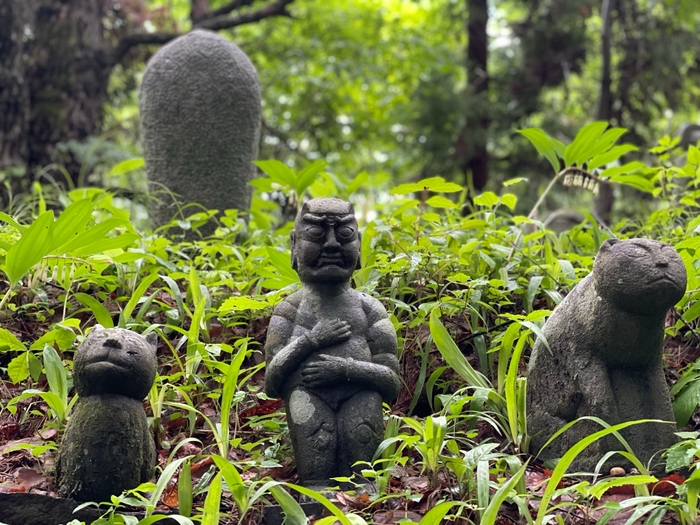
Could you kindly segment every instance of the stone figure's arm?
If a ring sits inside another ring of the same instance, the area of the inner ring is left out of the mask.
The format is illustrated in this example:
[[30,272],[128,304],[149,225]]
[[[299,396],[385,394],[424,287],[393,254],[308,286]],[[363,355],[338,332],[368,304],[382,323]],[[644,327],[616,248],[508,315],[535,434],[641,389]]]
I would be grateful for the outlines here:
[[312,387],[319,387],[345,383],[362,386],[379,393],[384,401],[389,402],[397,397],[400,389],[399,368],[397,354],[397,340],[395,331],[381,303],[367,296],[363,296],[363,305],[369,326],[366,336],[368,345],[372,355],[371,361],[365,361],[323,354],[319,355],[317,360],[309,364],[302,373],[305,384]]
[[292,313],[296,311],[293,306],[286,302],[277,307],[270,321],[265,349],[267,366],[265,376],[265,392],[271,397],[282,397],[284,393],[284,383],[311,354],[321,348],[347,340],[351,335],[349,324],[338,319],[329,320],[325,319],[318,322],[313,329],[292,340],[291,336],[295,327]]

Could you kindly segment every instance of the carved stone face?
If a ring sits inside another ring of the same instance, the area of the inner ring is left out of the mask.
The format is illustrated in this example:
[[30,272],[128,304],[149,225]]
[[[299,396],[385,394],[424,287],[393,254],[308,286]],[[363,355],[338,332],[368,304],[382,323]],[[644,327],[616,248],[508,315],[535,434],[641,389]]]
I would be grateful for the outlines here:
[[153,332],[145,336],[120,328],[105,329],[101,325],[96,325],[79,348],[74,361],[74,382],[79,395],[83,397],[100,394],[122,395],[140,400],[146,396],[152,385],[156,374],[156,355],[157,335]]
[[597,293],[617,305],[620,309],[642,315],[662,315],[682,298],[686,288],[687,278],[684,264],[674,248],[664,243],[647,239],[634,239],[623,241],[610,239],[602,245],[594,263],[594,273]]
[[297,272],[302,282],[319,283],[340,283],[349,281],[354,271],[360,267],[360,236],[352,205],[345,201],[333,198],[321,198],[308,201],[302,208],[296,219],[294,229],[291,234],[292,252],[292,266]]

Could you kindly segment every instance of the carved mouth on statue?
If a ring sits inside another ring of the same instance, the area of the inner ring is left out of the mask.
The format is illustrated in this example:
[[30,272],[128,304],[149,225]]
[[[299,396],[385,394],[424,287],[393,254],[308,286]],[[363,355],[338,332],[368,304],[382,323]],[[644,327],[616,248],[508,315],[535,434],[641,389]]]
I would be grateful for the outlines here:
[[92,370],[111,370],[115,369],[124,371],[128,371],[129,367],[124,364],[120,363],[116,363],[112,361],[101,360],[86,364],[86,368],[90,368]]
[[666,281],[667,283],[676,284],[674,280],[672,279],[667,275],[663,275],[658,277],[657,277],[650,280],[646,283],[647,285],[652,284],[663,281]]
[[316,264],[317,267],[320,267],[333,265],[343,267],[344,263],[341,257],[332,257],[324,256],[319,258]]

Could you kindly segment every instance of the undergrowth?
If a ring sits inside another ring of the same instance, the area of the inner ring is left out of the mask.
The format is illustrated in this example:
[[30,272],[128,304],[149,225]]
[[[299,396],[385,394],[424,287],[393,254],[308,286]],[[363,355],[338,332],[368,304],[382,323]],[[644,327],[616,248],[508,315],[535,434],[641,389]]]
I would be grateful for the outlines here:
[[[649,213],[604,226],[588,213],[586,221],[561,235],[543,228],[533,208],[528,215],[518,214],[518,189],[529,181],[511,179],[499,193],[485,192],[468,201],[464,187],[437,177],[387,189],[366,172],[349,179],[328,172],[319,160],[298,173],[275,160],[257,163],[267,176],[257,180],[249,221],[231,209],[217,219],[205,211],[182,217],[153,233],[131,222],[130,207],[108,190],[93,188],[53,193],[36,185],[21,214],[0,214],[0,261],[4,272],[0,337],[0,368],[6,380],[0,394],[0,424],[34,428],[54,438],[12,442],[2,451],[5,456],[29,449],[51,482],[50,461],[73,405],[71,371],[74,352],[94,323],[159,334],[159,373],[147,400],[147,412],[159,453],[157,480],[111,500],[100,523],[152,523],[162,518],[156,510],[176,510],[179,523],[261,523],[264,504],[281,504],[290,524],[307,523],[297,496],[319,500],[332,515],[315,523],[361,523],[402,518],[408,523],[546,523],[590,519],[597,507],[599,524],[622,512],[654,524],[669,516],[682,523],[695,523],[700,479],[694,459],[700,455],[698,434],[686,431],[667,455],[669,470],[686,469],[669,492],[656,494],[657,479],[638,463],[638,474],[623,479],[601,475],[570,478],[564,474],[577,450],[622,426],[607,428],[575,445],[550,474],[539,466],[527,436],[525,394],[527,357],[548,315],[577,282],[591,270],[595,254],[605,238],[645,236],[671,244],[679,251],[688,272],[688,291],[667,321],[667,348],[695,348],[700,310],[700,216],[700,151],[691,146],[683,166],[673,165],[667,138],[660,143],[653,166],[617,161],[634,147],[614,144],[624,131],[595,122],[583,129],[568,147],[532,128],[522,132],[551,163],[555,174],[536,209],[559,181],[592,189],[603,180],[635,186]],[[263,394],[264,359],[261,352],[271,309],[300,285],[291,267],[288,240],[293,214],[307,196],[342,196],[354,201],[362,231],[362,268],[354,274],[355,288],[381,299],[399,336],[403,391],[386,412],[386,439],[364,470],[364,480],[337,480],[357,483],[358,489],[331,503],[325,495],[297,485],[282,403]],[[677,421],[681,429],[692,419],[700,397],[700,365],[677,356],[669,371]],[[634,497],[619,501],[598,501],[605,492],[621,485],[633,486]],[[215,234],[203,239],[196,231],[207,220],[219,221]],[[123,508],[141,508],[147,517],[140,521],[123,513]],[[526,473],[539,472],[538,482],[527,482]]]

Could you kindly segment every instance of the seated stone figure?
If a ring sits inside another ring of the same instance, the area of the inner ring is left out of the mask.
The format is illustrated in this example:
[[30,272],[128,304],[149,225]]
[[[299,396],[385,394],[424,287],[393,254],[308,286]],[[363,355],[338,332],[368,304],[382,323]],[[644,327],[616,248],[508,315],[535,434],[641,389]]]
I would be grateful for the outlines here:
[[96,324],[75,355],[73,379],[79,398],[71,414],[69,423],[60,445],[56,468],[56,475],[60,495],[82,501],[110,501],[110,495],[118,495],[150,479],[155,463],[155,445],[149,429],[142,401],[152,386],[156,372],[156,350],[157,336],[153,332],[144,337],[128,330],[118,328],[108,329]]
[[352,204],[335,198],[312,199],[302,206],[291,235],[292,265],[302,281],[302,287],[277,306],[270,322],[265,349],[267,363],[265,387],[267,395],[284,398],[300,483],[322,488],[329,484],[329,478],[351,475],[353,462],[370,461],[383,437],[382,401],[390,401],[398,395],[400,384],[398,373],[397,338],[386,311],[379,301],[350,287],[352,272],[360,266],[360,238]]
[[[581,281],[557,307],[543,328],[549,348],[539,339],[530,359],[527,389],[528,433],[531,437],[531,452],[535,455],[551,436],[567,423],[583,416],[596,416],[611,425],[641,419],[675,420],[663,369],[662,350],[666,314],[683,296],[686,286],[686,272],[683,262],[672,246],[648,239],[632,239],[626,241],[608,240],[601,246],[591,273]],[[621,432],[639,459],[646,464],[653,458],[659,463],[659,451],[675,443],[675,424],[644,423],[631,426]],[[594,421],[581,420],[541,451],[540,459],[560,458],[574,443],[603,428]],[[615,437],[609,435],[586,448],[572,466],[578,470],[593,471],[601,458],[609,451],[625,449]],[[605,466],[629,465],[621,456],[615,455]]]

